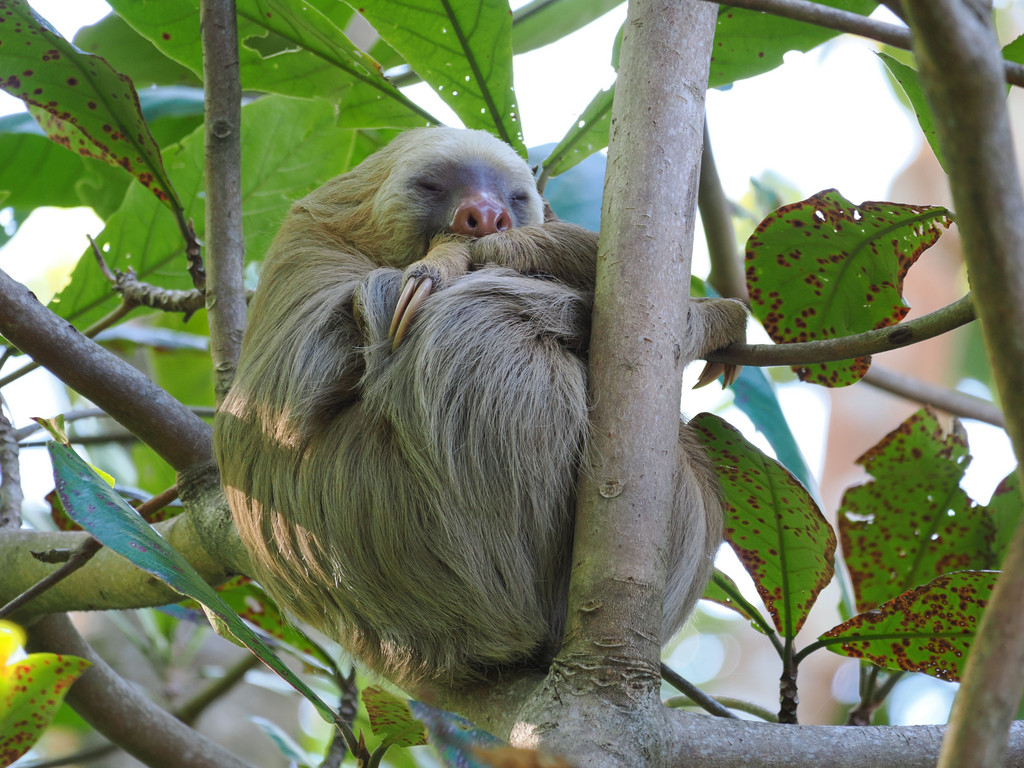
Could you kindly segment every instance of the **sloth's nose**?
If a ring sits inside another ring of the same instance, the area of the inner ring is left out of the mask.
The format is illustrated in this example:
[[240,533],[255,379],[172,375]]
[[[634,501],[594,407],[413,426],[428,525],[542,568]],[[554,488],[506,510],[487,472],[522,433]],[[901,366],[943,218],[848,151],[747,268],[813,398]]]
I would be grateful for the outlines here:
[[512,227],[511,216],[506,208],[491,195],[480,194],[473,196],[468,196],[461,201],[454,215],[450,227],[453,232],[473,237],[479,237],[507,230]]

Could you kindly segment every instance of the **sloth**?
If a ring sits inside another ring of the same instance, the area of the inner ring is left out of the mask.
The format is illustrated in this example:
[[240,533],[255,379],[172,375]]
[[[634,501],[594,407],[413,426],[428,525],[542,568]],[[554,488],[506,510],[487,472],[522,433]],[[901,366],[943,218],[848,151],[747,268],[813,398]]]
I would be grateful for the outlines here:
[[[537,191],[532,171],[513,149],[484,132],[434,127],[407,131],[347,173],[328,182],[293,205],[264,261],[234,384],[214,419],[215,451],[227,497],[258,582],[292,615],[331,637],[372,670],[411,692],[467,688],[519,669],[545,669],[558,649],[564,632],[578,473],[586,470],[588,431],[587,350],[598,235],[555,218]],[[688,428],[681,422],[662,629],[665,642],[682,626],[709,578],[722,527],[720,493],[713,469]],[[747,312],[731,300],[690,300],[688,362],[743,338]]]

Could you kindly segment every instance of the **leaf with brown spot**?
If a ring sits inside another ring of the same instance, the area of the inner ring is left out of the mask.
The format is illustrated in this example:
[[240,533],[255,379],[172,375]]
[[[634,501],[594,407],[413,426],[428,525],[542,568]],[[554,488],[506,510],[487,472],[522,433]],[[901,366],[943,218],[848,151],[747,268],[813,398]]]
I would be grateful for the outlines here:
[[875,479],[846,490],[839,509],[839,528],[845,562],[850,574],[858,611],[864,612],[908,589],[926,583],[940,575],[957,571],[994,569],[998,564],[993,553],[994,530],[989,515],[969,498],[958,485],[970,461],[966,437],[956,421],[953,431],[945,433],[931,409],[919,410],[857,460]]
[[389,744],[404,747],[419,746],[427,743],[425,726],[415,718],[410,711],[407,700],[402,699],[376,686],[372,686],[363,690],[362,695],[373,733]]
[[6,766],[11,764],[31,748],[49,725],[58,711],[71,684],[81,676],[92,663],[79,657],[46,653],[35,653],[23,656],[17,661],[11,661],[24,643],[24,635],[21,629],[10,622],[0,621],[0,765]]
[[711,414],[702,413],[690,421],[717,470],[724,494],[726,539],[752,577],[778,631],[788,638],[796,635],[820,592],[834,576],[835,534],[804,487],[782,466],[761,452],[725,421]]
[[[896,324],[910,311],[901,294],[906,272],[952,222],[952,214],[944,207],[907,205],[887,202],[866,202],[856,207],[834,190],[826,190],[798,203],[783,206],[767,216],[748,239],[746,250],[746,273],[752,311],[775,342],[780,344],[845,336]],[[845,386],[857,382],[870,367],[869,356],[846,361],[793,367],[801,379],[831,387]]]
[[939,577],[925,585],[908,591],[831,629],[818,640],[835,653],[869,660],[880,667],[925,673],[942,680],[959,681],[984,609],[990,598],[999,573],[990,571],[964,571]]
[[181,211],[182,205],[163,166],[159,148],[152,136],[141,111],[137,94],[130,79],[112,68],[104,59],[78,50],[55,31],[22,0],[0,0],[0,12],[6,18],[0,28],[0,88],[25,102],[33,115],[51,139],[80,155],[100,159],[129,172],[172,210]]

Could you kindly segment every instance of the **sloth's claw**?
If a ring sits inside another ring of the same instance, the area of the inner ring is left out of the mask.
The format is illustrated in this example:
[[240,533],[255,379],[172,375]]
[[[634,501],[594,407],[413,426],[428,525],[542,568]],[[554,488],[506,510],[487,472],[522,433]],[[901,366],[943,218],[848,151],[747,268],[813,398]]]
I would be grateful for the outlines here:
[[433,285],[433,280],[428,277],[419,277],[408,280],[397,303],[388,334],[393,343],[392,350],[396,350],[405,336],[415,314],[431,292]]
[[700,375],[693,389],[697,389],[707,385],[722,375],[722,385],[723,389],[732,385],[738,377],[741,367],[733,364],[715,363],[708,362],[705,366]]

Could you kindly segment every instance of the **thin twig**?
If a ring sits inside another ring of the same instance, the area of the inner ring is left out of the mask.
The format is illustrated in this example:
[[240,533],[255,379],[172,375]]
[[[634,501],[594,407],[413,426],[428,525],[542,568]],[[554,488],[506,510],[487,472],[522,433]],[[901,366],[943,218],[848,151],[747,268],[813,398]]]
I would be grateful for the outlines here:
[[[90,537],[84,541],[78,549],[64,564],[0,608],[0,618],[11,615],[16,610],[22,607],[82,567],[104,546],[95,539]],[[162,509],[178,498],[177,486],[173,486],[152,497],[138,506],[136,511],[145,518]]]
[[204,711],[212,704],[234,688],[245,676],[247,672],[262,663],[258,656],[248,653],[225,671],[224,675],[213,681],[185,703],[171,711],[178,719],[187,724],[193,724]]
[[24,768],[63,768],[63,766],[76,766],[104,758],[120,750],[119,746],[108,742],[91,747],[85,748],[70,754],[50,759],[24,762]]
[[785,344],[754,345],[736,344],[708,355],[706,359],[711,362],[756,366],[788,365],[793,366],[846,360],[894,350],[938,336],[973,321],[976,316],[970,293],[951,304],[921,317],[895,325],[848,336]]
[[[110,418],[106,412],[98,408],[89,408],[66,412],[62,415],[66,424],[81,420],[93,418]],[[42,426],[35,421],[19,429],[15,433],[18,441],[23,441],[33,434],[43,430]],[[214,407],[196,406],[190,406],[189,410],[201,418],[213,418],[216,411]]]
[[[905,50],[911,50],[911,34],[906,28],[868,18],[864,16],[806,0],[728,0],[719,4],[745,9],[759,11],[786,18],[802,21],[842,32],[854,34]],[[1013,85],[1024,86],[1024,65],[1003,60],[1005,81]]]
[[53,373],[66,384],[85,396],[150,446],[177,471],[212,459],[211,428],[135,368],[87,338],[43,306],[28,289],[0,270],[0,334]]
[[[21,513],[24,496],[21,485],[17,433],[13,426],[4,413],[0,409],[0,530],[20,528],[21,522]],[[4,402],[0,397],[0,407]]]
[[29,628],[28,650],[33,652],[46,651],[80,656],[93,664],[69,690],[66,701],[101,733],[150,768],[179,768],[184,764],[192,768],[251,768],[239,758],[181,722],[152,702],[135,687],[123,679],[81,638],[65,615],[48,615]]
[[702,691],[662,662],[661,667],[661,674],[663,679],[682,693],[693,702],[714,716],[726,718],[738,719],[736,715],[712,697]]
[[99,541],[90,537],[84,541],[81,545],[65,563],[16,597],[0,608],[0,619],[9,616],[54,586],[85,565],[103,546]]
[[991,402],[963,393],[929,383],[908,375],[902,374],[892,370],[873,365],[864,377],[864,381],[880,389],[923,404],[933,405],[953,415],[985,422],[1001,428],[1005,428],[1005,417],[1001,410]]
[[206,222],[205,233],[209,274],[205,294],[210,334],[216,401],[220,403],[233,382],[246,323],[244,279],[244,243],[242,226],[241,177],[241,88],[239,74],[238,41],[234,0],[204,0],[201,4],[201,29],[204,69],[205,99],[205,140]]
[[[713,699],[722,706],[732,710],[752,715],[766,722],[777,723],[779,719],[774,712],[748,701],[734,697],[726,696],[714,696]],[[665,706],[674,709],[690,706],[701,707],[699,703],[684,695],[668,697],[663,702]]]
[[[88,338],[93,338],[102,331],[113,325],[124,317],[135,307],[131,304],[123,300],[116,308],[81,333]],[[29,363],[0,380],[0,389],[14,381],[41,367],[39,363],[33,361]]]
[[745,280],[743,256],[737,246],[731,206],[724,192],[714,159],[707,123],[705,119],[703,147],[698,194],[698,204],[703,228],[708,247],[711,266],[708,282],[721,296],[739,299],[749,304],[749,297]]

